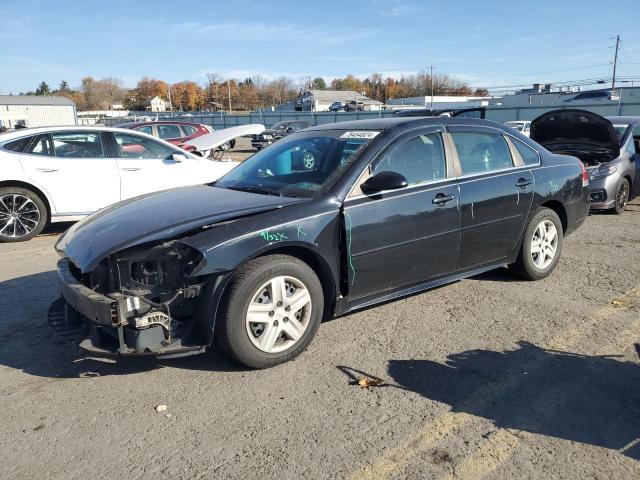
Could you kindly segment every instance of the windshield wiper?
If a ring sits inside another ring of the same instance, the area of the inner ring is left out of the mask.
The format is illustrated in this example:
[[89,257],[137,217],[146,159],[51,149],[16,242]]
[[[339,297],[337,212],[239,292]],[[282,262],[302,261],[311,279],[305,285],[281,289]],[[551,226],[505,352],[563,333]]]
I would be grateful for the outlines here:
[[231,190],[242,191],[266,195],[279,196],[283,196],[279,192],[262,187],[249,185],[239,187],[226,187]]

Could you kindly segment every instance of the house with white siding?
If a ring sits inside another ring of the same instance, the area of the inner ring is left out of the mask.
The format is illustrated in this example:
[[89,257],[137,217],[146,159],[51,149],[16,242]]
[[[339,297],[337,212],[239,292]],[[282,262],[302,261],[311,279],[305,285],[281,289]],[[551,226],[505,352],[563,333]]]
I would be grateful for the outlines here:
[[76,125],[76,106],[74,102],[68,98],[60,96],[12,95],[0,95],[0,126],[10,129],[19,126],[30,127]]

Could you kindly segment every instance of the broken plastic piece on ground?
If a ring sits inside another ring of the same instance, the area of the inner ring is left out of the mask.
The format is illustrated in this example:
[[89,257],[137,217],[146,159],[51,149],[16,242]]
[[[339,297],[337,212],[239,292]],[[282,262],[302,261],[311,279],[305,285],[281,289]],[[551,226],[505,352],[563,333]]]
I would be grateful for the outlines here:
[[368,377],[362,377],[358,382],[358,384],[361,388],[368,389],[371,387],[375,387],[380,385],[384,382],[383,381],[378,379],[372,379]]
[[157,405],[155,408],[156,411],[158,412],[162,412],[167,410],[167,406],[165,405]]

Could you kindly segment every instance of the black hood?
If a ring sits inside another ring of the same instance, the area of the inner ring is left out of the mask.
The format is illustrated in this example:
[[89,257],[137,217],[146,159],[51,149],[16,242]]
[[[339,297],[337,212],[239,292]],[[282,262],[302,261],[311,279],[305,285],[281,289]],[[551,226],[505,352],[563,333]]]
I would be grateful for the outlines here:
[[556,110],[543,114],[531,122],[530,138],[554,153],[564,153],[577,156],[584,161],[607,161],[617,158],[620,154],[619,141],[612,123],[608,119],[586,110],[570,109]]
[[243,192],[203,185],[169,190],[138,197],[115,204],[93,214],[72,226],[58,241],[55,248],[64,256],[70,259],[84,272],[90,271],[105,257],[115,252],[138,244],[172,238],[189,231],[235,218],[262,212],[306,200],[299,198],[281,197]]

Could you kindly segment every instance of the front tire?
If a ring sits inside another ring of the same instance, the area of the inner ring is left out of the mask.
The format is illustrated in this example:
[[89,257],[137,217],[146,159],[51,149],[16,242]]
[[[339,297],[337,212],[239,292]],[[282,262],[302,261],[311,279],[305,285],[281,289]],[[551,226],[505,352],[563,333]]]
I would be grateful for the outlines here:
[[227,301],[216,332],[220,345],[235,359],[246,366],[257,369],[268,368],[290,360],[300,354],[314,338],[323,317],[324,299],[322,287],[318,278],[309,266],[296,258],[285,255],[269,255],[251,261],[237,273],[228,290]]
[[625,208],[630,196],[630,186],[628,180],[623,177],[616,191],[615,202],[612,212],[618,215],[624,213]]
[[45,205],[41,198],[32,191],[24,188],[14,187],[0,188],[0,243],[19,242],[29,240],[41,233],[47,222],[47,210]]
[[548,276],[555,268],[560,258],[563,245],[563,228],[559,217],[554,211],[548,208],[539,208],[531,218],[527,226],[517,260],[510,267],[514,273],[528,280],[539,280]]

